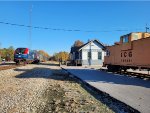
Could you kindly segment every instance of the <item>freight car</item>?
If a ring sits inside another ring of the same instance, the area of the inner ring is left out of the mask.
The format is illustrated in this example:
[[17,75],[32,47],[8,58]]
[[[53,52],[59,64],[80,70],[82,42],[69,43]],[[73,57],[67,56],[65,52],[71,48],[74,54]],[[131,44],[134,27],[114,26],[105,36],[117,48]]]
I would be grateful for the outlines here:
[[15,61],[17,65],[18,64],[21,62],[28,63],[39,63],[40,62],[39,57],[39,55],[37,51],[35,50],[31,50],[27,48],[18,48],[15,50],[14,57],[14,63]]
[[109,72],[110,71],[118,71],[122,70],[126,71],[126,70],[131,68],[132,69],[145,69],[150,70],[150,33],[134,32],[136,33],[132,33],[125,35],[121,36],[120,38],[120,42],[116,42],[113,46],[107,46],[106,56],[104,58],[104,66],[107,66]]

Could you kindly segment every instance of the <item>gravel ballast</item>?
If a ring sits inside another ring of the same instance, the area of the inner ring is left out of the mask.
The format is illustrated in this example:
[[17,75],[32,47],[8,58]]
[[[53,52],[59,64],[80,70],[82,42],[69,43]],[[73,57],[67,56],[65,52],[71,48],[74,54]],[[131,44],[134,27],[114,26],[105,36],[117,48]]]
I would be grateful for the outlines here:
[[97,100],[91,95],[83,88],[82,89],[81,85],[71,78],[64,72],[63,72],[59,66],[50,65],[47,63],[43,64],[35,65],[28,65],[12,69],[4,70],[0,71],[0,113],[33,113],[45,113],[52,112],[59,113],[57,112],[63,113],[61,112],[68,113],[73,113],[84,112],[97,113],[101,112],[105,113],[105,112],[109,113],[113,112],[111,109]]

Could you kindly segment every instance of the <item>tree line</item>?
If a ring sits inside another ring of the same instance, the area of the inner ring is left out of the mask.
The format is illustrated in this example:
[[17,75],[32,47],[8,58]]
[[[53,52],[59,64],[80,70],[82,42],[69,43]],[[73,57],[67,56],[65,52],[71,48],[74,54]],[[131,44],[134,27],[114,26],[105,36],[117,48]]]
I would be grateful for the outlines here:
[[[54,53],[53,56],[49,57],[51,56],[46,52],[43,50],[39,50],[38,52],[43,56],[45,56],[43,57],[47,60],[51,59],[50,60],[58,61],[62,60],[60,61],[65,61],[70,60],[69,53],[65,51],[61,51],[57,53]],[[14,56],[15,48],[12,46],[11,46],[7,48],[0,49],[0,62],[3,58],[4,59],[7,61],[13,61],[14,60]],[[82,41],[78,40],[76,40],[72,46],[74,47],[78,47],[84,44]]]
[[[54,54],[50,59],[56,61],[65,61],[70,60],[70,56],[68,52],[62,51],[61,52],[55,53]],[[79,47],[83,45],[84,43],[81,41],[80,40],[76,40],[72,46],[73,47]]]
[[[11,46],[7,48],[1,48],[0,51],[0,60],[1,62],[3,58],[4,59],[7,61],[13,61],[14,60],[14,56],[15,48],[12,46]],[[46,59],[44,60],[49,60],[50,56],[48,53],[43,50],[39,50],[38,52]]]

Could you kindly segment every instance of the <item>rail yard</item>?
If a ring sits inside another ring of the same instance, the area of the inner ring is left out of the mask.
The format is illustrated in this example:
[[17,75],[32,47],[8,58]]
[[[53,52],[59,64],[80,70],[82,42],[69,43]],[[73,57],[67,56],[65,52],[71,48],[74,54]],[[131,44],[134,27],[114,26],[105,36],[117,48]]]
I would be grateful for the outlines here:
[[68,1],[64,2],[60,1],[56,2],[48,1],[14,1],[0,2],[0,86],[0,113],[150,113],[150,14],[150,9],[149,11],[150,2],[146,1],[139,2],[137,1],[126,2],[112,1],[108,2],[102,1],[75,1],[72,2]]

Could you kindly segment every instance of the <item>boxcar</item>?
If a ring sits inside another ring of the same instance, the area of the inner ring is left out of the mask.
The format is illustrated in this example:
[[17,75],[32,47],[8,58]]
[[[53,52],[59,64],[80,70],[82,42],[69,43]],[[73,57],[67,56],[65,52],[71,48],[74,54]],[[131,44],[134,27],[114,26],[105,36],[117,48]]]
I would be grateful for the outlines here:
[[106,56],[104,58],[104,66],[107,66],[108,70],[111,71],[118,71],[123,69],[125,71],[130,68],[133,69],[150,69],[150,33],[143,33],[139,32],[137,33],[131,33],[120,37],[120,42],[114,43],[116,44],[112,46],[108,46],[107,49]]

